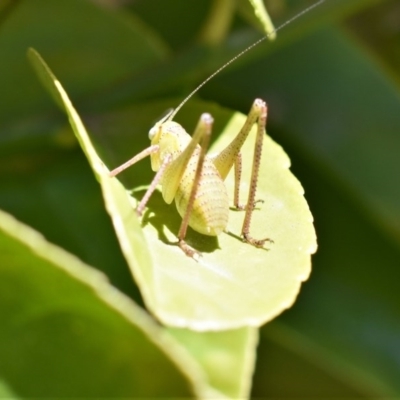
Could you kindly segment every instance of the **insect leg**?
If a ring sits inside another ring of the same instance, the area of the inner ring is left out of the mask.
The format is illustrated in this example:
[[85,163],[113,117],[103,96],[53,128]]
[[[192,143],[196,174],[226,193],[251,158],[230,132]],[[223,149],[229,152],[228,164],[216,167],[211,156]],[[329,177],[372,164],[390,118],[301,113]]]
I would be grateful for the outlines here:
[[173,156],[170,155],[166,156],[151,183],[145,194],[139,204],[136,210],[137,214],[141,216],[146,205],[151,196],[155,190],[157,186],[161,180],[166,169],[166,168],[171,161],[172,157]]
[[253,107],[258,103],[260,104],[257,120],[257,133],[254,152],[252,170],[249,193],[244,220],[242,228],[242,234],[244,241],[245,241],[257,247],[263,247],[266,241],[272,242],[272,240],[268,238],[262,239],[255,239],[249,234],[251,219],[254,209],[256,203],[255,199],[257,186],[258,177],[261,160],[263,140],[266,132],[267,106],[262,100],[256,100]]
[[[246,205],[240,203],[240,187],[242,171],[242,157],[241,152],[239,152],[235,161],[234,168],[234,177],[235,175],[234,184],[234,205],[237,210],[244,210],[246,209]],[[264,201],[260,199],[254,201],[254,205],[259,202],[263,203]]]
[[123,164],[113,170],[109,173],[110,177],[113,177],[117,175],[132,165],[153,153],[157,152],[159,150],[159,146],[157,145],[152,145],[142,151]]
[[217,155],[213,159],[214,164],[217,168],[223,180],[225,180],[228,174],[232,167],[236,162],[238,156],[242,147],[250,132],[254,124],[257,120],[261,112],[262,108],[266,106],[265,102],[259,99],[256,99],[241,130],[228,146]]
[[239,152],[236,158],[234,166],[235,179],[234,182],[234,207],[240,210],[244,210],[245,206],[241,204],[240,203],[239,198],[240,190],[240,186],[242,171],[242,157],[240,152]]
[[[267,113],[267,105],[262,99],[256,99],[241,130],[229,145],[214,158],[214,163],[221,175],[222,179],[225,179],[233,165],[235,165],[235,180],[234,203],[237,208],[246,210],[242,231],[242,235],[244,240],[257,247],[262,247],[268,239],[257,240],[251,237],[249,233],[252,214],[256,203],[255,199],[259,169],[261,158],[263,139],[265,132]],[[241,174],[241,162],[240,149],[248,136],[255,122],[258,123],[257,135],[255,147],[251,180],[248,200],[246,206],[239,205],[239,190]]]
[[[141,216],[145,207],[147,203],[160,181],[164,173],[166,168],[171,160],[171,156],[167,156],[163,161],[160,167],[152,181],[144,196],[140,202],[136,210],[137,214]],[[110,178],[115,176],[132,165],[149,155],[158,151],[160,147],[157,145],[152,145],[145,149],[123,164],[110,172]]]
[[201,114],[201,116],[195,131],[194,137],[201,136],[200,142],[201,148],[198,160],[194,179],[186,211],[181,223],[178,235],[178,245],[187,255],[194,258],[200,254],[185,242],[184,238],[185,238],[189,221],[190,215],[192,211],[199,184],[202,174],[202,170],[206,154],[209,144],[213,119],[211,115],[207,113]]

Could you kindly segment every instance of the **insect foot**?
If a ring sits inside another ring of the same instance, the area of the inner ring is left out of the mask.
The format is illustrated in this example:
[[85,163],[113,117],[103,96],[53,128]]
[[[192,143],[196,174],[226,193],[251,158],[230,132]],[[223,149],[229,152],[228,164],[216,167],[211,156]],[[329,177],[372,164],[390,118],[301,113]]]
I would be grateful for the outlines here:
[[192,258],[196,261],[198,261],[202,255],[201,253],[193,248],[189,245],[183,240],[179,240],[178,243],[178,245],[181,249],[187,256]]
[[256,239],[252,237],[247,233],[243,233],[243,241],[252,245],[259,248],[263,248],[265,243],[267,242],[274,243],[274,241],[273,240],[269,238],[261,239]]
[[[267,241],[272,242],[270,238],[260,239],[255,239],[250,234],[251,219],[257,203],[263,202],[263,200],[256,200],[256,195],[258,179],[261,161],[262,150],[264,137],[266,133],[267,105],[262,99],[256,99],[249,113],[245,124],[237,137],[228,148],[229,149],[241,146],[251,130],[253,124],[257,123],[257,133],[253,157],[252,171],[249,189],[247,204],[243,209],[245,210],[245,215],[242,228],[241,236],[243,237],[243,241],[261,249]],[[239,196],[239,192],[241,173],[241,157],[239,156],[235,161],[235,182],[234,203],[239,210],[243,207],[238,202]],[[226,150],[221,154],[225,155]]]
[[[235,210],[238,211],[243,211],[247,209],[247,205],[243,204],[239,204],[235,205]],[[258,203],[264,204],[264,200],[262,199],[258,199],[253,202],[252,209],[253,210],[255,209]]]

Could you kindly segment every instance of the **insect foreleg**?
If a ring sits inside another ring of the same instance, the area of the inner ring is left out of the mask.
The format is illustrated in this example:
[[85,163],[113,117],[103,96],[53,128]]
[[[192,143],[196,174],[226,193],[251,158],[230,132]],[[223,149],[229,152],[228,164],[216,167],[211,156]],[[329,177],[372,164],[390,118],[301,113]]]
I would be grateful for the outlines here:
[[156,145],[152,145],[142,151],[126,162],[113,170],[109,173],[110,177],[114,177],[115,176],[126,169],[147,156],[158,151],[160,146]]
[[196,170],[187,207],[183,218],[181,224],[178,235],[178,243],[180,248],[189,256],[201,255],[184,241],[186,234],[191,212],[192,212],[194,203],[202,174],[202,172],[204,161],[209,144],[213,120],[210,114],[204,113],[201,117],[194,136],[201,135],[201,142],[200,140],[201,148],[198,160]]
[[151,196],[160,182],[165,172],[166,168],[170,163],[172,158],[171,155],[167,155],[169,156],[166,156],[151,183],[145,194],[139,204],[136,210],[137,214],[141,216],[146,205]]
[[[140,202],[136,210],[137,214],[141,216],[146,205],[152,194],[161,180],[166,168],[171,161],[171,156],[167,156],[163,161],[158,171],[146,192],[144,196]],[[113,177],[129,167],[147,156],[159,151],[159,145],[152,145],[136,155],[132,158],[120,166],[116,168],[109,173],[110,177]]]

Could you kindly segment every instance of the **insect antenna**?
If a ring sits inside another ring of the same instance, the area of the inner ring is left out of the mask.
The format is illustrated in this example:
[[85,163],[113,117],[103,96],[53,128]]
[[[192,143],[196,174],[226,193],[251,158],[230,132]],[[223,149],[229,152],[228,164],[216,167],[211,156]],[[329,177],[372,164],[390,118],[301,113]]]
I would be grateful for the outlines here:
[[243,50],[219,68],[208,77],[191,92],[177,107],[173,112],[169,115],[168,120],[172,120],[187,101],[196,93],[206,84],[218,74],[239,58],[258,45],[265,40],[269,38],[288,25],[309,12],[313,9],[325,2],[327,0],[319,0],[303,10],[264,36]]

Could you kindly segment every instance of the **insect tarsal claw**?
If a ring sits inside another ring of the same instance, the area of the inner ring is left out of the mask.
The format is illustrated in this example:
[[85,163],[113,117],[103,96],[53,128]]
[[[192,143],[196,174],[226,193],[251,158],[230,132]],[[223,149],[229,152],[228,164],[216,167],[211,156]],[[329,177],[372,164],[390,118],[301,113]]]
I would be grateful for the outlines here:
[[198,261],[202,255],[200,252],[194,249],[183,240],[179,240],[178,243],[178,245],[186,255],[192,258],[196,261]]
[[[247,209],[247,205],[243,204],[235,204],[234,206],[236,211],[243,211]],[[258,199],[253,202],[252,209],[253,210],[255,209],[257,204],[259,203],[263,204],[264,202],[264,200],[262,199]]]
[[261,239],[256,239],[250,236],[249,234],[243,233],[243,241],[252,245],[258,248],[263,248],[266,242],[274,243],[274,241],[273,240],[269,238]]
[[264,200],[263,199],[259,199],[254,201],[252,206],[252,210],[255,210],[258,203],[263,204],[264,202]]

